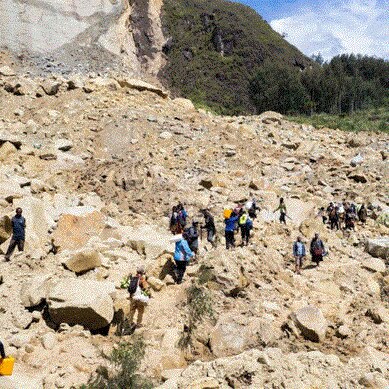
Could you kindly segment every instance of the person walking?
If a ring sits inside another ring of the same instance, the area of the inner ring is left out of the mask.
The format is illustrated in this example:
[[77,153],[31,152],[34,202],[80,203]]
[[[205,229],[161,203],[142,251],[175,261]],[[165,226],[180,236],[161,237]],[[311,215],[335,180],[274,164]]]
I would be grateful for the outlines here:
[[236,224],[239,218],[239,216],[234,213],[232,213],[230,217],[225,219],[225,231],[226,249],[228,249],[231,247],[235,247],[235,242],[234,233]]
[[194,254],[190,249],[187,241],[188,237],[186,233],[184,232],[181,239],[176,242],[175,245],[174,259],[176,264],[176,283],[181,285],[186,269],[187,265],[189,261],[194,255]]
[[295,271],[297,274],[301,274],[301,270],[303,265],[303,261],[306,255],[306,251],[304,243],[302,241],[300,236],[299,235],[293,245],[293,255],[295,259]]
[[362,224],[365,224],[367,220],[367,210],[364,204],[362,204],[358,212],[358,216],[359,220]]
[[206,229],[207,233],[207,241],[212,244],[215,248],[216,227],[215,226],[214,218],[210,212],[210,211],[205,209],[200,211],[203,215],[204,219],[204,223],[205,224],[200,227],[202,229]]
[[246,211],[242,210],[238,223],[240,231],[241,231],[241,246],[244,246],[245,243],[245,241],[247,246],[248,239],[247,234],[248,236],[248,232],[249,232],[247,228],[246,223],[248,219],[248,216]]
[[275,211],[274,212],[274,213],[278,211],[278,210],[280,211],[280,215],[279,219],[280,223],[284,223],[286,226],[286,218],[287,212],[286,205],[284,201],[284,198],[281,197],[280,200],[279,205]]
[[338,231],[340,227],[339,222],[339,220],[338,207],[332,206],[334,207],[331,207],[329,215],[330,225],[331,230],[333,230],[335,227]]
[[318,212],[317,217],[321,217],[322,219],[323,224],[326,224],[327,223],[327,219],[326,212],[324,207],[321,207]]
[[199,222],[197,221],[192,221],[192,225],[190,227],[185,230],[189,247],[192,252],[197,256],[199,244],[198,240],[199,238],[198,228]]
[[320,263],[322,261],[325,254],[325,248],[324,244],[320,238],[318,233],[315,233],[314,237],[311,242],[310,245],[310,253],[312,258],[312,262],[315,262],[318,267]]
[[24,249],[25,237],[26,221],[22,214],[22,208],[18,207],[15,215],[12,219],[12,226],[13,232],[11,240],[9,246],[5,255],[5,261],[9,261],[12,254],[15,248],[18,247],[18,249],[21,253]]
[[[129,318],[132,327],[138,328],[142,328],[142,322],[145,308],[148,304],[149,298],[147,288],[148,290],[148,284],[146,279],[145,270],[143,266],[137,268],[135,276],[131,278],[130,284],[128,290],[130,293],[130,311]],[[137,311],[137,320],[135,325],[134,323],[134,316]]]

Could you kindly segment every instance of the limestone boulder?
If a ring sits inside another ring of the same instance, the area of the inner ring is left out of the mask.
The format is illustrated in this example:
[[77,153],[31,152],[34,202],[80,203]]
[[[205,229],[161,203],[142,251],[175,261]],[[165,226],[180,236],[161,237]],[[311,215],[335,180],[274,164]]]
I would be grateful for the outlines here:
[[16,147],[11,143],[7,141],[0,147],[0,161],[4,162],[8,160],[11,155],[16,153],[17,151]]
[[154,227],[156,226],[144,225],[137,228],[127,227],[123,227],[118,230],[122,237],[122,240],[126,242],[126,245],[130,247],[138,253],[138,254],[143,255],[148,259],[155,259],[166,253],[174,251],[174,244],[170,242],[171,236],[166,232],[160,231]]
[[314,342],[320,342],[324,340],[327,330],[328,324],[324,316],[319,308],[309,305],[296,311],[292,316],[297,326],[300,330],[302,334],[305,338]]
[[380,324],[384,322],[389,323],[389,310],[382,306],[376,306],[369,308],[366,312],[366,316],[370,317],[373,321],[374,323],[379,324]]
[[55,148],[61,151],[65,151],[64,152],[71,150],[73,146],[73,142],[67,139],[58,139],[55,143]]
[[10,68],[11,67],[4,65],[6,66],[1,66],[0,69],[0,75],[3,76],[14,76],[15,74],[14,70]]
[[54,285],[54,280],[53,282],[52,276],[47,274],[48,275],[39,275],[32,278],[24,282],[21,288],[20,294],[20,298],[23,306],[27,308],[38,306],[42,302],[46,299],[49,293],[50,288]]
[[362,267],[373,272],[381,272],[381,273],[385,272],[386,268],[384,261],[378,258],[371,257],[369,258],[365,258],[362,262]]
[[61,83],[55,80],[46,79],[41,85],[42,88],[47,95],[53,96],[57,94],[61,85]]
[[159,291],[165,286],[164,282],[157,278],[153,277],[149,277],[148,280],[148,282],[152,289],[156,291]]
[[174,369],[186,367],[186,363],[183,351],[179,347],[179,341],[181,336],[181,332],[175,328],[170,328],[166,330],[160,345],[161,355],[161,366],[162,370]]
[[115,287],[113,283],[105,281],[100,281],[76,279],[64,279],[56,284],[49,293],[48,300],[49,314],[52,321],[58,325],[65,323],[72,325],[78,324],[83,326],[88,329],[93,330],[103,328],[110,324],[114,315],[114,306],[112,297],[115,292]]
[[384,258],[382,259],[386,260],[387,265],[388,264],[389,252],[389,237],[381,237],[383,238],[371,239],[367,239],[366,243],[365,244],[365,248],[368,253],[374,257]]
[[9,239],[12,233],[12,225],[10,217],[6,216],[2,216],[0,219],[0,244],[4,243],[5,241]]
[[[329,231],[319,218],[311,218],[304,220],[300,225],[299,230],[304,237],[305,237],[309,240],[313,238],[315,233],[319,233],[320,237],[324,243],[325,244],[329,241],[330,237],[330,233]],[[334,239],[334,237],[331,237],[332,242]]]
[[53,233],[52,236],[55,245],[59,247],[59,250],[77,250],[83,248],[93,236],[99,236],[105,228],[104,217],[99,211],[93,211],[93,212],[82,215],[66,213],[60,216],[56,229]]
[[168,93],[166,91],[159,87],[148,83],[138,79],[124,78],[118,78],[117,80],[120,85],[122,88],[126,88],[135,89],[141,91],[147,91],[152,92],[164,98],[168,97]]
[[28,194],[28,192],[25,188],[21,188],[19,184],[14,180],[10,179],[4,179],[0,178],[0,200],[4,200],[8,202],[12,202],[16,199],[20,198]]
[[101,266],[102,262],[101,254],[95,250],[86,248],[71,255],[71,257],[63,261],[66,268],[76,273],[82,273],[95,268]]
[[250,341],[250,333],[248,327],[235,321],[233,317],[220,318],[213,330],[211,331],[209,341],[212,352],[215,357],[222,357],[234,355],[242,353],[248,345]]

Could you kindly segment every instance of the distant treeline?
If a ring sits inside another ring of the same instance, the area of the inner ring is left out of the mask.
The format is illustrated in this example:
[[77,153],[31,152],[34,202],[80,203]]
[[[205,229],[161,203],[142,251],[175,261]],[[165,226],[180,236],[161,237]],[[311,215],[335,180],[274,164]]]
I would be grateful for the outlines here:
[[279,62],[265,61],[254,78],[250,81],[249,92],[250,96],[258,112],[272,110],[282,113],[304,114],[323,113],[337,114],[352,113],[358,110],[389,104],[389,62],[379,58],[352,54],[336,56],[329,62],[323,62],[320,55],[312,57],[316,64],[303,70],[294,69]]

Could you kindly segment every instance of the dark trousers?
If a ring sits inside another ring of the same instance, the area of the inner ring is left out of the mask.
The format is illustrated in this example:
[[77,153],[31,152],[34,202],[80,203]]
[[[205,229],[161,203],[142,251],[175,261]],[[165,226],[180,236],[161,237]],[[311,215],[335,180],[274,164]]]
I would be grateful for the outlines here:
[[331,229],[332,230],[336,227],[337,230],[339,230],[339,221],[336,217],[336,219],[330,219]]
[[281,211],[280,216],[279,220],[281,224],[282,223],[286,224],[286,213],[282,212]]
[[181,261],[175,261],[176,263],[176,280],[177,284],[181,284],[186,270],[187,265],[187,261],[185,260]]
[[244,225],[240,227],[241,229],[241,233],[242,243],[246,242],[246,244],[248,244],[250,235],[250,230]]
[[5,259],[8,260],[9,260],[13,252],[17,245],[19,251],[23,251],[24,249],[24,240],[16,240],[12,238],[10,242],[9,246],[5,255]]
[[235,231],[225,231],[226,248],[229,249],[231,247],[235,247],[234,232]]
[[4,358],[2,359],[6,358],[6,357],[3,344],[0,340],[0,354],[1,358]]

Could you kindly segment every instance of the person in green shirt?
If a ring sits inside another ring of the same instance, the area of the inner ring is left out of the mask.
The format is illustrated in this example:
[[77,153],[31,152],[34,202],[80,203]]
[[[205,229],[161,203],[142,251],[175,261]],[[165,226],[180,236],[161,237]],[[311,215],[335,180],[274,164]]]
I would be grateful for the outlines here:
[[287,211],[286,206],[284,200],[281,196],[280,201],[278,208],[275,211],[274,209],[274,213],[278,211],[278,210],[280,211],[280,215],[279,219],[280,223],[282,223],[286,224],[286,217]]

